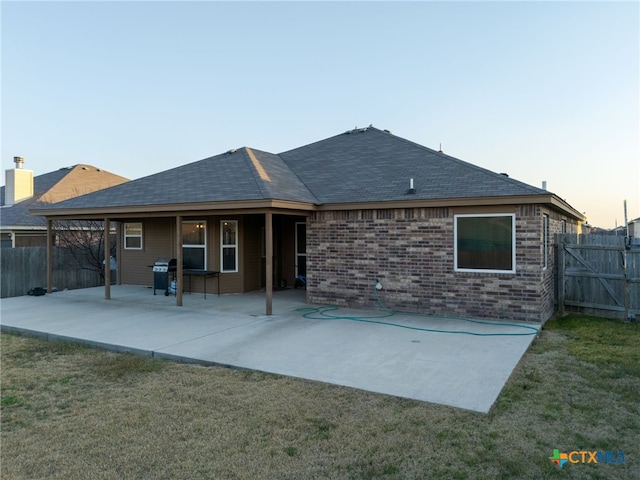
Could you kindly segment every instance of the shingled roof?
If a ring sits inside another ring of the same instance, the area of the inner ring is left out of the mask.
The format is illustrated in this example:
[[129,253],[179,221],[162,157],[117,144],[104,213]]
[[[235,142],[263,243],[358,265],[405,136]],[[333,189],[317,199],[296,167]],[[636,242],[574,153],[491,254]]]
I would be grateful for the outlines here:
[[125,178],[87,164],[78,164],[73,166],[61,168],[58,170],[33,177],[33,197],[24,200],[10,206],[6,206],[5,192],[6,186],[0,187],[0,202],[2,206],[0,218],[0,226],[5,227],[44,227],[42,219],[29,214],[30,209],[46,206],[71,197],[75,197],[104,188],[130,181]]
[[[415,199],[440,199],[470,197],[528,195],[549,193],[543,190],[465,162],[396,136],[387,131],[370,127],[350,131],[321,141],[280,154],[280,156],[322,203],[372,202]],[[414,191],[409,198],[410,179],[413,179]]]
[[[370,127],[350,131],[304,146],[278,154],[271,153],[244,147],[80,197],[70,199],[52,206],[58,212],[68,209],[107,209],[111,207],[131,207],[143,211],[145,207],[182,204],[210,204],[252,200],[273,200],[294,202],[314,206],[349,203],[456,199],[463,198],[498,197],[552,195],[546,191],[444,154],[396,136],[385,130]],[[416,190],[408,194],[411,178]],[[37,213],[47,214],[47,207]]]

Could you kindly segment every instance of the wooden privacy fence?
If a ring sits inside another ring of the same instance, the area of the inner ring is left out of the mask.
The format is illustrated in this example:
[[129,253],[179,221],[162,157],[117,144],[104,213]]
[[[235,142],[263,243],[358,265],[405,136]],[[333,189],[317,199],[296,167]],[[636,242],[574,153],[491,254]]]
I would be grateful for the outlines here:
[[[46,247],[23,247],[19,248],[0,248],[0,298],[26,295],[29,289],[36,287],[46,288]],[[62,247],[54,247],[53,284],[58,290],[84,288],[98,286],[102,284],[100,275],[95,269],[83,268],[77,264],[66,248]]]
[[557,301],[559,313],[563,313],[567,310],[616,318],[630,319],[640,317],[640,248],[627,248],[624,236],[560,234],[556,235],[557,271]]

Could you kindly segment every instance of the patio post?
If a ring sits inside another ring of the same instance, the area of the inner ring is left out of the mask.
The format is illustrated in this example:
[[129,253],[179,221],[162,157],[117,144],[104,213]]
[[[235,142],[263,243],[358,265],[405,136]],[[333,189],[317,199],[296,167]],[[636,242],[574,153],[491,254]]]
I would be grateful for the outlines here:
[[265,223],[266,251],[265,253],[266,257],[265,261],[266,279],[266,315],[272,315],[273,278],[273,235],[272,212],[265,212]]
[[47,228],[46,249],[46,272],[47,292],[50,293],[52,292],[53,284],[53,241],[52,237],[53,233],[53,221],[51,218],[47,218],[46,223]]
[[104,269],[105,291],[105,299],[110,300],[110,286],[111,282],[110,267],[110,219],[107,217],[105,217],[104,222]]
[[182,245],[183,241],[182,232],[182,216],[176,216],[176,306],[183,306],[183,252]]

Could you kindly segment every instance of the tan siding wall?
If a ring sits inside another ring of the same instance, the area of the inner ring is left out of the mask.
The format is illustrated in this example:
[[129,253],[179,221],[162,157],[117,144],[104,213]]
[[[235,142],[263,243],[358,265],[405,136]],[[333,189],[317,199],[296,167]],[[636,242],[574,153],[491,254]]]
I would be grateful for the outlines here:
[[[135,285],[153,285],[153,272],[148,266],[153,264],[158,258],[175,258],[175,219],[163,219],[149,219],[143,220],[143,250],[133,250],[121,249],[120,272],[121,283]],[[124,240],[121,235],[119,240],[123,244]]]
[[[238,273],[220,273],[220,293],[238,293],[257,290],[264,286],[264,260],[262,256],[262,239],[264,223],[264,215],[185,217],[182,220],[206,220],[207,236],[207,269],[217,271],[221,268],[220,250],[221,220],[238,220]],[[120,282],[124,284],[143,285],[153,285],[153,274],[150,266],[159,258],[176,258],[175,218],[171,218],[143,219],[143,250],[130,250],[120,249]],[[276,216],[274,218],[274,233],[277,237],[274,254],[278,269],[274,266],[275,281],[286,280],[288,287],[294,284],[295,247],[294,238],[296,221],[304,221],[305,217],[283,216]],[[191,293],[202,293],[204,286],[203,278],[193,276],[191,280]],[[217,279],[208,278],[207,283],[207,293],[217,292]],[[120,228],[119,243],[123,245],[123,228]],[[185,282],[185,292],[190,287]]]
[[300,219],[286,218],[281,227],[281,245],[282,247],[279,260],[280,264],[279,272],[280,276],[279,281],[285,281],[287,286],[293,286],[295,279],[295,222]]
[[263,215],[251,215],[244,218],[243,227],[243,255],[244,261],[242,267],[244,271],[244,280],[243,291],[253,291],[261,288],[261,281],[264,274],[261,265],[261,252],[264,217]]

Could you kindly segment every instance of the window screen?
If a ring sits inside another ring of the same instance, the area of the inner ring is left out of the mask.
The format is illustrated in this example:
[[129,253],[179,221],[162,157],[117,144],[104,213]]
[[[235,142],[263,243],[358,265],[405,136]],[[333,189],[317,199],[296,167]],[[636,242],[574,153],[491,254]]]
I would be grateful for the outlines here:
[[504,215],[459,215],[455,216],[455,269],[463,271],[474,271],[515,272],[515,242],[514,215],[510,214]]

